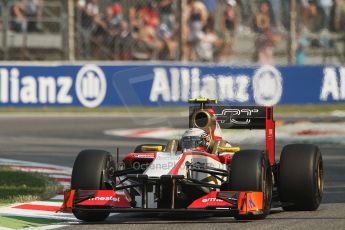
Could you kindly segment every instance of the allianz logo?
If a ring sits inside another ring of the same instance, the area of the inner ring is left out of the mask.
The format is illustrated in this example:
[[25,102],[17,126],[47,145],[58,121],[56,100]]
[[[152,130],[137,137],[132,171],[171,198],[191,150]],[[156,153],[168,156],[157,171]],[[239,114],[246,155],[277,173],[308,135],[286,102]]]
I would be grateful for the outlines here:
[[84,65],[78,72],[76,78],[72,78],[71,76],[34,76],[30,75],[22,76],[18,68],[0,68],[0,103],[4,104],[9,103],[16,104],[20,103],[25,104],[72,104],[74,100],[72,92],[74,83],[75,89],[75,93],[79,101],[83,106],[91,108],[99,106],[103,101],[105,97],[107,87],[104,73],[97,65]]
[[203,74],[199,68],[176,67],[164,68],[165,67],[154,68],[154,77],[150,94],[150,102],[156,102],[160,101],[169,102],[188,101],[189,98],[205,97],[210,98],[217,98],[222,101],[226,101],[244,103],[253,98],[257,105],[275,105],[281,100],[283,89],[283,82],[280,71],[272,66],[262,66],[256,70],[252,76],[241,74],[221,74],[217,75],[211,74]]
[[334,100],[335,101],[345,100],[345,67],[338,67],[340,68],[332,67],[327,67],[323,69],[323,77],[321,85],[320,96],[320,100],[322,101],[326,101],[330,99]]

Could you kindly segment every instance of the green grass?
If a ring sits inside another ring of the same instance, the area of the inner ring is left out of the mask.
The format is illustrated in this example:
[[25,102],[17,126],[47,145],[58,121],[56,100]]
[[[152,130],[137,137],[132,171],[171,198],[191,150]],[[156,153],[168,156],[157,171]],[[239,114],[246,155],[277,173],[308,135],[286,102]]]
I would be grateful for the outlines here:
[[36,218],[23,217],[7,216],[0,216],[0,228],[3,227],[13,229],[33,228],[51,224],[57,223],[62,221],[48,219]]
[[0,167],[0,205],[10,204],[17,202],[25,202],[34,200],[38,200],[50,198],[58,192],[62,190],[62,186],[60,185],[54,180],[43,174],[37,173],[26,172],[14,170],[4,167]]
[[[26,108],[5,107],[0,108],[0,113],[62,113],[124,113],[132,112],[131,113],[156,112],[183,112],[188,111],[188,106],[181,107],[113,107],[91,108],[93,109],[78,107],[42,107],[34,108],[30,107]],[[336,110],[341,110],[345,111],[345,104],[338,103],[340,104],[314,105],[280,105],[275,107],[275,113],[313,113],[330,112]]]

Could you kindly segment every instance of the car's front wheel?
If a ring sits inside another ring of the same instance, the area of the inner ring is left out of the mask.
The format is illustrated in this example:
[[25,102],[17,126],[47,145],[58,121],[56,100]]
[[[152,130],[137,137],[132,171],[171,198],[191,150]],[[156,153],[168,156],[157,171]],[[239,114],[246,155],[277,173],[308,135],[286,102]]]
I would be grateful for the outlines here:
[[242,220],[263,219],[269,214],[271,206],[273,183],[272,173],[268,158],[266,153],[262,151],[258,150],[244,150],[236,153],[233,158],[231,164],[231,170],[230,189],[236,191],[258,191],[263,192],[264,197],[263,201],[264,203],[262,212],[255,215],[254,214],[240,215],[241,214],[235,215],[235,219]]
[[[85,190],[98,190],[107,189],[107,185],[104,181],[104,177],[106,176],[102,174],[110,167],[112,167],[113,162],[112,157],[108,152],[100,150],[85,150],[80,152],[76,159],[74,163],[71,180],[71,188],[76,190],[80,189]],[[75,217],[80,220],[88,222],[99,221],[105,220],[109,216],[109,212],[96,212],[91,210],[89,211],[81,211],[74,208],[72,211]]]

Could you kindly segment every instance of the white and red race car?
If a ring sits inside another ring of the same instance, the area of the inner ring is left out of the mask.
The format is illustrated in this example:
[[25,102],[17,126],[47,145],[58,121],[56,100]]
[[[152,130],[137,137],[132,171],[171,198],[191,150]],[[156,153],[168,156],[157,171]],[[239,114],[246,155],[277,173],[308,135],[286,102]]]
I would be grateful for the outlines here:
[[[285,210],[316,210],[319,206],[323,193],[323,160],[319,149],[316,145],[300,144],[293,144],[285,146],[282,151],[279,162],[275,162],[275,123],[273,117],[273,108],[261,106],[232,106],[216,105],[216,100],[202,98],[190,100],[189,128],[198,128],[206,132],[210,136],[209,148],[182,149],[180,140],[171,140],[165,145],[138,145],[133,152],[126,155],[121,162],[115,161],[110,153],[102,150],[85,150],[79,153],[75,161],[72,174],[71,189],[65,192],[65,198],[62,210],[66,212],[73,212],[76,218],[85,221],[101,221],[107,218],[111,212],[119,213],[130,212],[175,213],[209,213],[233,216],[237,219],[262,219],[268,215],[272,207],[281,207]],[[265,131],[267,141],[261,150],[245,150],[230,145],[227,141],[222,139],[220,129],[261,129]]]

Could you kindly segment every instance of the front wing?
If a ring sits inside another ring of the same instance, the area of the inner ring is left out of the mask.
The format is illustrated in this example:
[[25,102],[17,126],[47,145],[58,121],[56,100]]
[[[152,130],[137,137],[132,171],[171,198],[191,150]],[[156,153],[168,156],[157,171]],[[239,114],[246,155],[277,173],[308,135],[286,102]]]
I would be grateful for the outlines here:
[[68,190],[64,192],[64,202],[61,208],[61,211],[66,212],[70,212],[73,210],[96,211],[103,211],[119,213],[134,212],[170,213],[182,213],[186,212],[195,213],[227,213],[230,215],[240,214],[241,215],[254,214],[252,215],[262,214],[263,210],[263,192],[243,191],[212,191],[208,194],[202,197],[197,199],[186,208],[171,208],[167,209],[157,208],[149,208],[144,206],[137,208],[131,207],[130,202],[125,195],[112,190]]

